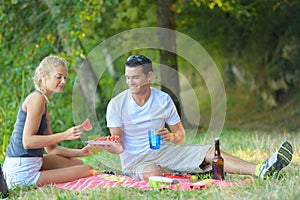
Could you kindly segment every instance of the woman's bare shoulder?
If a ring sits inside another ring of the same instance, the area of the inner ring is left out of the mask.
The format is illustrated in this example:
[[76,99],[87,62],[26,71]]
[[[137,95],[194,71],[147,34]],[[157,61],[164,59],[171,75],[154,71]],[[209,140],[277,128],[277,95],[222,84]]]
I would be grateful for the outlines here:
[[43,109],[45,106],[46,101],[44,95],[38,92],[39,91],[35,91],[31,93],[30,93],[25,99],[23,103],[22,108],[26,113],[28,109]]

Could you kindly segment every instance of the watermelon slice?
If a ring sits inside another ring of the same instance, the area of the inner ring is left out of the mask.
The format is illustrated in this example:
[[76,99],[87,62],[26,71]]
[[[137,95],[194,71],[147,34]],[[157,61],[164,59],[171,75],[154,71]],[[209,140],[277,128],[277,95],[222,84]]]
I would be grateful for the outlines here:
[[93,126],[92,128],[92,124],[91,124],[89,119],[87,118],[82,124],[83,128],[85,131],[89,131],[92,130]]
[[109,141],[116,142],[120,141],[120,137],[118,136],[104,136],[102,137],[98,137],[93,140],[96,141]]

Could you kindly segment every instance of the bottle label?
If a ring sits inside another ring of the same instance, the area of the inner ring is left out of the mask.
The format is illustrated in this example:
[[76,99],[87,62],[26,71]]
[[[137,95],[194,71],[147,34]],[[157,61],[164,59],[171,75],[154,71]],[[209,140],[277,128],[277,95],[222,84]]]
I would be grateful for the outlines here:
[[216,180],[223,180],[225,179],[224,172],[224,167],[223,165],[213,164],[212,165],[213,179]]

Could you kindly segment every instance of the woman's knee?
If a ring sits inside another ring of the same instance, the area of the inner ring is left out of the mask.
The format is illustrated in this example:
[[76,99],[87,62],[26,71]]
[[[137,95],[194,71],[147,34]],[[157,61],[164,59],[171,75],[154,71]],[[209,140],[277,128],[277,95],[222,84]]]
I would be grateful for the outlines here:
[[62,168],[79,165],[83,165],[83,161],[79,159],[75,158],[68,158],[58,155],[47,155],[43,157],[43,163],[42,170],[46,170],[53,169]]
[[83,165],[84,164],[82,160],[74,158],[70,158],[71,162],[75,165]]

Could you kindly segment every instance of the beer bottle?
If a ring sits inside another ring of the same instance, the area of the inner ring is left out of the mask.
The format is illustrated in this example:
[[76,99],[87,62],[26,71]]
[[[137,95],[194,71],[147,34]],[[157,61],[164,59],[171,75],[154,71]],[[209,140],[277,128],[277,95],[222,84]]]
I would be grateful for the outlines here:
[[224,159],[221,157],[220,146],[219,138],[215,138],[215,151],[214,156],[212,160],[212,165],[213,179],[218,180],[223,180],[225,179],[224,170]]

